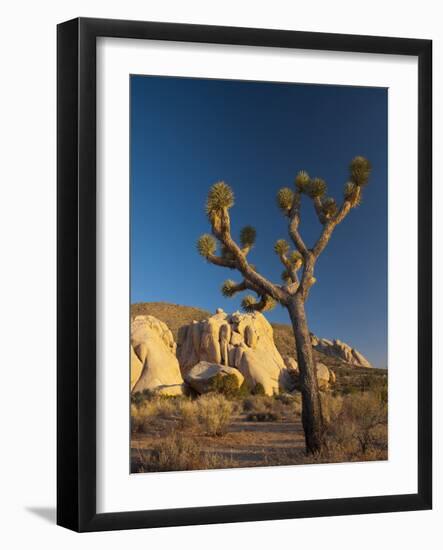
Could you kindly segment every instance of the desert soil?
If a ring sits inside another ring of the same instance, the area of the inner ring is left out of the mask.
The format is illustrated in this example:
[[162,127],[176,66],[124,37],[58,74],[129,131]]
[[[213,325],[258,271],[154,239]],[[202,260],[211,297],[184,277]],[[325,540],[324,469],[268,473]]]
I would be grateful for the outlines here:
[[[305,454],[304,437],[301,421],[252,422],[246,420],[246,414],[240,414],[235,417],[229,428],[228,433],[221,437],[193,434],[193,439],[197,441],[203,453],[208,454],[215,454],[229,467],[248,467],[293,464],[300,464],[309,462]],[[132,434],[131,443],[131,457],[133,462],[137,461],[137,457],[152,449],[155,444],[169,431],[168,421],[164,421],[160,427],[157,423],[149,432]]]

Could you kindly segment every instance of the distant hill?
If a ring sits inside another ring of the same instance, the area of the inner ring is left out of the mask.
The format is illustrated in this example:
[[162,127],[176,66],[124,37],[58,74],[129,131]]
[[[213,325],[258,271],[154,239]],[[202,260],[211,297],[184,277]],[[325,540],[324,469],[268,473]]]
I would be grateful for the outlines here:
[[193,307],[163,302],[151,302],[147,303],[136,303],[131,305],[131,317],[138,315],[151,315],[166,323],[173,334],[176,343],[179,327],[192,323],[193,320],[200,321],[211,316],[211,313],[202,309]]

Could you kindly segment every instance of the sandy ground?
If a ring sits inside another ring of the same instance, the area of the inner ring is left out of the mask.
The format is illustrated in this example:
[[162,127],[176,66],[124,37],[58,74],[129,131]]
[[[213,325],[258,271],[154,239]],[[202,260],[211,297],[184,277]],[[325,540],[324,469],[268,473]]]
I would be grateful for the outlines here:
[[[304,438],[301,421],[253,422],[246,420],[246,415],[238,415],[230,425],[228,433],[220,437],[213,437],[196,434],[192,434],[193,439],[198,442],[202,452],[209,454],[216,454],[225,461],[228,467],[244,467],[291,464],[301,464],[309,461],[305,455]],[[134,459],[148,451],[168,432],[168,426],[165,422],[162,428],[156,424],[149,433],[133,434],[131,442],[131,457]]]

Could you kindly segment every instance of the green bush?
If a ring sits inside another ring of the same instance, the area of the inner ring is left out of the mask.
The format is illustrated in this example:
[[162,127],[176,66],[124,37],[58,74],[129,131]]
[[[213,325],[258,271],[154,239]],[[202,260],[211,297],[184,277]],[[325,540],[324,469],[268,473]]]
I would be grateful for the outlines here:
[[253,389],[251,390],[251,394],[253,395],[257,395],[262,396],[266,395],[264,387],[261,383],[257,383]]
[[238,397],[240,387],[238,379],[234,374],[224,374],[219,373],[215,376],[214,376],[211,382],[211,391],[223,395],[228,399],[233,399]]

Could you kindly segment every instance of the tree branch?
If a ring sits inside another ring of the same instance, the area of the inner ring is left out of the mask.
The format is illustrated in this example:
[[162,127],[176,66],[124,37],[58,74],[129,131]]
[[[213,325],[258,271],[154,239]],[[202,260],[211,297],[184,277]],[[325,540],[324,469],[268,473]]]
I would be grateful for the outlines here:
[[326,220],[323,212],[321,198],[317,196],[312,199],[316,213],[320,223],[323,225],[325,224]]
[[276,285],[254,270],[249,264],[245,256],[240,248],[231,237],[230,228],[230,220],[227,208],[222,208],[218,217],[218,223],[213,225],[213,230],[214,234],[225,246],[233,255],[236,263],[236,268],[244,275],[245,279],[259,289],[259,294],[268,294],[277,301],[284,303],[287,298],[287,294],[280,286]]
[[237,267],[237,263],[233,260],[226,259],[220,256],[217,256],[213,254],[210,254],[206,256],[206,258],[209,262],[215,265],[223,267],[227,267],[231,269],[235,269]]
[[316,260],[323,251],[327,245],[336,226],[342,222],[345,218],[351,209],[351,201],[345,200],[342,206],[336,216],[330,220],[326,222],[323,230],[318,240],[313,249],[313,254]]
[[301,194],[298,190],[294,196],[293,204],[290,212],[289,219],[289,234],[294,244],[299,252],[305,257],[308,252],[308,250],[298,230],[298,228],[300,221],[300,210]]

